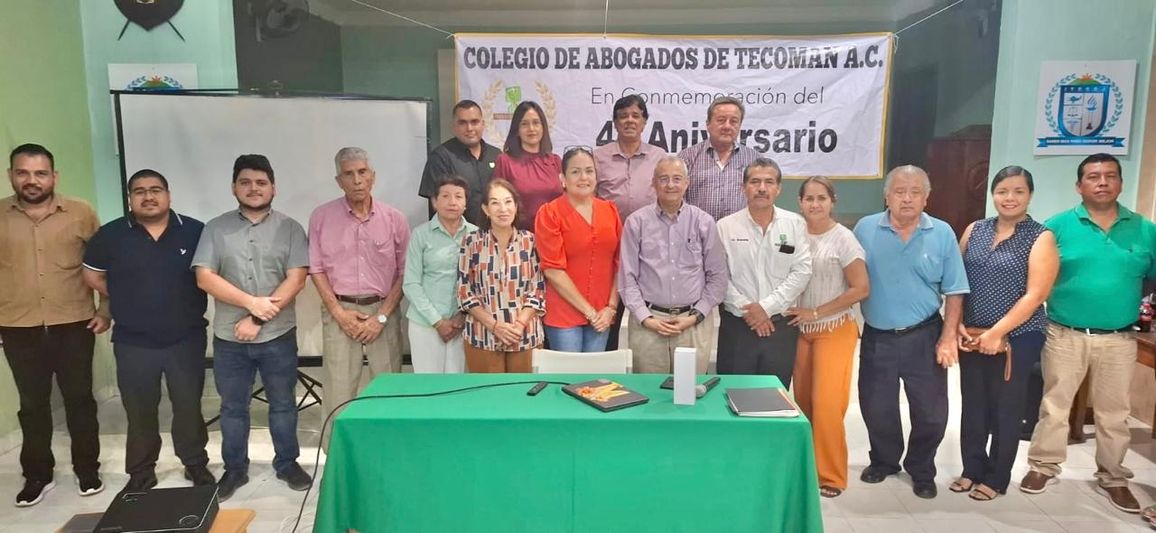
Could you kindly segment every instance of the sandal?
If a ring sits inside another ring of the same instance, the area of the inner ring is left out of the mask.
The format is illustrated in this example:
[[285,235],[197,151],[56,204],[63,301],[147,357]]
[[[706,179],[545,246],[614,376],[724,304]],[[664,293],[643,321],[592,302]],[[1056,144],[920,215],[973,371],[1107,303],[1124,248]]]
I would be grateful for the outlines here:
[[970,478],[962,477],[956,480],[949,486],[949,490],[955,493],[963,493],[971,491],[975,484]]
[[979,484],[969,495],[972,500],[979,501],[990,501],[999,496],[999,493],[994,489],[983,484]]
[[1144,508],[1141,513],[1141,517],[1144,521],[1148,522],[1152,522],[1156,521],[1156,505],[1155,505]]
[[836,487],[826,486],[822,486],[820,489],[820,496],[827,498],[834,498],[840,495],[844,490]]

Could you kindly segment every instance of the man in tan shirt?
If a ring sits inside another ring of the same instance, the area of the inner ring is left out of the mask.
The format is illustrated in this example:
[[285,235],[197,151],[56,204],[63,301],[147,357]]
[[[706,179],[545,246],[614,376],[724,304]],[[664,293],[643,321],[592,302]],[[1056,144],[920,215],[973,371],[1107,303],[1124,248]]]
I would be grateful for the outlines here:
[[53,476],[51,387],[54,375],[63,397],[71,443],[71,457],[80,495],[87,496],[104,490],[98,470],[100,446],[96,404],[91,390],[94,336],[108,329],[110,320],[104,303],[99,313],[94,305],[93,292],[82,280],[82,260],[86,244],[100,226],[92,207],[80,201],[53,194],[58,177],[52,154],[41,145],[25,144],[12,150],[7,174],[15,194],[0,200],[0,311],[0,338],[20,397],[19,418],[23,436],[20,460],[26,482],[15,502],[17,506],[35,506],[54,485]]

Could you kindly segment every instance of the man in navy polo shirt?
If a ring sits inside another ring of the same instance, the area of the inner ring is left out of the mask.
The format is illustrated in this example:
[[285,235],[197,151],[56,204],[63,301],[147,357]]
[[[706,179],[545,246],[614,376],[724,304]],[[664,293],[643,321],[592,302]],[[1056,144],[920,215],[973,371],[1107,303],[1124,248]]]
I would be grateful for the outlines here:
[[103,225],[89,243],[84,258],[84,279],[90,287],[109,297],[114,326],[112,335],[119,387],[128,422],[125,471],[131,476],[125,490],[144,490],[157,485],[155,468],[161,446],[158,416],[162,374],[167,387],[173,411],[171,434],[176,454],[185,466],[184,476],[196,485],[213,485],[216,480],[208,469],[207,436],[201,405],[205,375],[204,364],[206,345],[206,295],[197,285],[191,263],[204,223],[171,211],[168,182],[160,173],[146,168],[133,174],[128,182],[130,214]]
[[[866,324],[861,339],[859,382],[860,404],[870,443],[870,465],[863,470],[860,480],[877,484],[902,468],[910,474],[915,496],[932,499],[937,496],[935,454],[944,436],[948,414],[947,369],[958,360],[958,327],[961,319],[963,296],[971,291],[954,233],[948,224],[923,212],[932,188],[925,170],[908,164],[889,171],[884,184],[886,211],[861,218],[853,231],[864,249],[872,294],[861,305]],[[908,399],[911,425],[905,456],[899,400],[900,380]]]

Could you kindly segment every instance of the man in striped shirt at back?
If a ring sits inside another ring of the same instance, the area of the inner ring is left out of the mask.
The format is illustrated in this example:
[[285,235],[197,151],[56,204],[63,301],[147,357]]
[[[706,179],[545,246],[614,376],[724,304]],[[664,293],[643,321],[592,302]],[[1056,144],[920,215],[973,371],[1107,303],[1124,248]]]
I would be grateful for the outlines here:
[[690,185],[686,194],[686,201],[710,214],[716,221],[746,207],[746,198],[743,192],[743,170],[760,155],[755,150],[739,142],[745,109],[741,101],[731,97],[718,97],[708,106],[707,121],[708,139],[682,150],[679,155],[686,163]]

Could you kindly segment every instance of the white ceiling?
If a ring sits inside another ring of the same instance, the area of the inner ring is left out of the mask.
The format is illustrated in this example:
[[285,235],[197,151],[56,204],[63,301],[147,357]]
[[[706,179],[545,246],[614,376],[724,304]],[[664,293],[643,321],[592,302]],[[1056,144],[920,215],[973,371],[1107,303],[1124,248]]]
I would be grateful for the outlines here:
[[[616,0],[609,0],[610,31],[629,31],[654,26],[688,25],[703,26],[736,24],[755,25],[858,23],[875,27],[891,27],[914,14],[949,5],[952,0]],[[520,27],[583,28],[602,27],[608,0],[358,0],[365,3],[450,31],[456,31],[460,28],[505,28],[516,30]],[[411,23],[348,0],[310,0],[310,9],[314,13],[341,26],[411,26]],[[964,4],[989,5],[996,0],[967,0]]]

